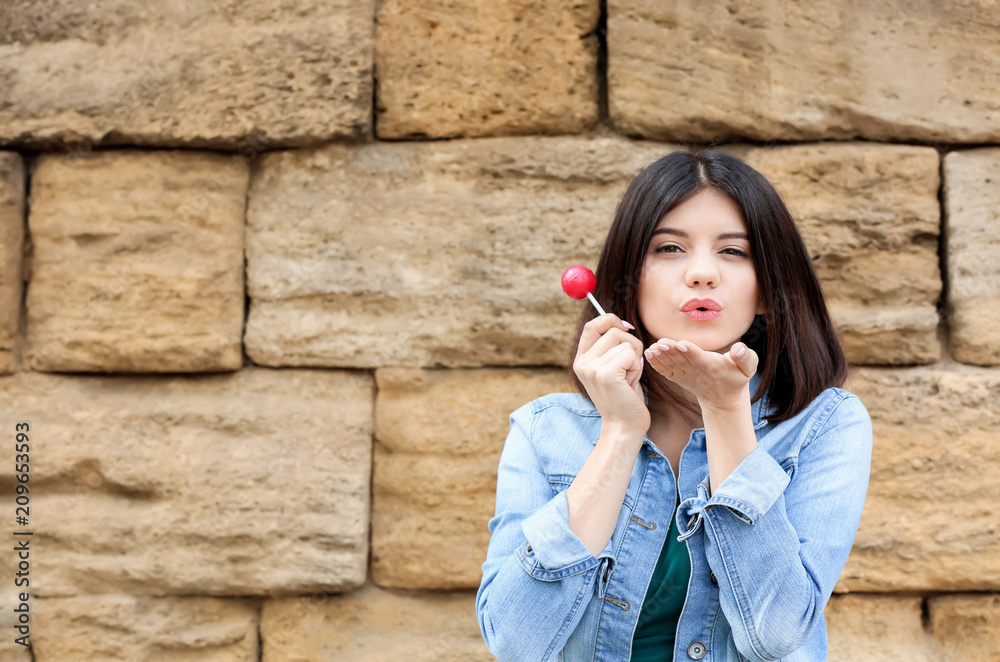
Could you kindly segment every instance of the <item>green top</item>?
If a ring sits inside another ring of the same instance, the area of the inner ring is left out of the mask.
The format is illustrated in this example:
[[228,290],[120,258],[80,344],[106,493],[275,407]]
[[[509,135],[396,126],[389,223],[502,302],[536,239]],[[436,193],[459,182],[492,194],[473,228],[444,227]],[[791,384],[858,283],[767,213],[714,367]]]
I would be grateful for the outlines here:
[[668,662],[672,661],[676,627],[685,599],[690,573],[690,557],[685,542],[678,542],[677,538],[680,534],[676,524],[676,516],[671,516],[671,525],[652,576],[640,613],[633,639],[631,662]]

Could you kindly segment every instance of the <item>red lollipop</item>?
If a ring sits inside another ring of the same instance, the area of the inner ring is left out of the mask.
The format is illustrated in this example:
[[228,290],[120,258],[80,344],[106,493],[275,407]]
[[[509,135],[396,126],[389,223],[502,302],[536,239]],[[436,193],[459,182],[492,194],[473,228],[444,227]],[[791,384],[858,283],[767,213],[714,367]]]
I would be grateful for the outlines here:
[[566,294],[575,299],[579,299],[588,298],[592,303],[601,315],[606,314],[595,298],[591,294],[596,284],[596,277],[590,269],[582,265],[574,265],[565,270],[562,276],[562,288]]

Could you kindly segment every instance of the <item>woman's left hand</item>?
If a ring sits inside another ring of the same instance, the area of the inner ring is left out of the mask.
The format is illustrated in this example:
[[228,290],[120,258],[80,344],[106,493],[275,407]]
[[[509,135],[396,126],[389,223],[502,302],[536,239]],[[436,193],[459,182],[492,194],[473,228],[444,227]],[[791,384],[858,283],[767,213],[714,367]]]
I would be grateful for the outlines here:
[[[758,354],[741,342],[734,343],[728,352],[722,354],[704,350],[688,340],[675,341],[663,337],[646,350],[644,354],[652,368],[665,377],[681,386],[696,396],[701,405],[720,409],[734,406],[746,397],[748,381],[755,374],[758,364]],[[743,347],[747,352],[741,357],[735,356]],[[653,348],[661,350],[658,356],[652,353]]]

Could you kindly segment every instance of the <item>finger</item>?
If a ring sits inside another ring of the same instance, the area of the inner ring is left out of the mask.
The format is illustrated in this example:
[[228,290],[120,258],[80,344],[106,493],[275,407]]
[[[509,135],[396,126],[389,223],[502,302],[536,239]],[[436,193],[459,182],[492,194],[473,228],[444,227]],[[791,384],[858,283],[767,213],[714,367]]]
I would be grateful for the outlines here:
[[669,359],[664,345],[658,342],[656,342],[644,350],[643,354],[649,359],[659,365],[661,365]]
[[611,349],[603,357],[604,363],[597,368],[597,374],[601,376],[602,380],[606,382],[613,381],[620,375],[624,373],[627,379],[629,369],[633,368],[635,360],[634,351],[630,345],[623,343]]
[[679,377],[672,365],[667,365],[655,358],[649,363],[657,373],[668,380],[676,382]]
[[669,353],[676,363],[687,371],[695,367],[704,362],[704,352],[695,344],[690,341],[681,340],[674,343]]
[[692,341],[682,340],[677,343],[678,347],[682,347],[687,351],[676,350],[675,353],[678,363],[682,364],[684,368],[694,381],[695,385],[700,389],[709,390],[719,374],[718,367],[718,359],[716,353],[706,351]]
[[629,342],[622,342],[613,349],[617,350],[622,347],[626,347],[631,355],[632,359],[627,368],[629,378],[636,377],[641,374],[644,360],[641,351],[637,351],[633,344]]
[[[740,341],[732,346],[728,355],[745,376],[752,377],[756,370],[757,358],[756,353]],[[737,356],[742,349],[746,351],[742,356]]]
[[663,365],[668,366],[677,374],[686,374],[691,368],[690,362],[684,359],[684,355],[678,351],[674,342],[658,342],[652,347],[659,349],[661,353],[659,357],[660,361]]
[[586,323],[581,334],[578,353],[583,353],[590,349],[609,329],[614,328],[625,330],[621,319],[613,313],[607,313],[591,320]]
[[631,387],[632,386],[636,391],[638,387],[638,383],[642,376],[645,361],[643,356],[640,353],[636,358],[632,365],[626,372],[626,379]]
[[619,345],[626,345],[632,348],[636,354],[641,354],[641,342],[636,338],[623,330],[611,327],[587,350],[582,353],[587,358],[602,356],[612,349]]
[[621,344],[614,341],[613,337],[607,339],[608,333],[598,338],[596,343],[592,344],[588,349],[584,350],[583,343],[578,347],[577,356],[574,362],[574,370],[578,367],[587,369],[593,377],[604,367],[612,356],[612,350]]
[[648,359],[650,364],[656,371],[665,376],[672,378],[676,369],[676,365],[670,359],[666,354],[655,355],[650,348],[645,354]]

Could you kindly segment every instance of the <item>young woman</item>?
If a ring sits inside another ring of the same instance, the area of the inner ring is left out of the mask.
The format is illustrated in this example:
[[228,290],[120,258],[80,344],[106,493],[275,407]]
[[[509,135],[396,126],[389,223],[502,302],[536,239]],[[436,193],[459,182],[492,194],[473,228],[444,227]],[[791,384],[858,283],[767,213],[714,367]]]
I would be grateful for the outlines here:
[[514,410],[499,464],[495,515],[488,524],[491,537],[476,602],[479,624],[488,648],[501,661],[571,660],[575,661],[674,660],[823,662],[827,658],[824,610],[852,547],[867,491],[872,447],[872,424],[858,397],[841,388],[847,376],[846,359],[804,243],[779,195],[763,176],[738,158],[713,150],[670,153],[646,167],[630,183],[619,204],[599,260],[594,296],[610,313],[598,317],[590,305],[579,320],[568,375],[578,393],[551,393]]

